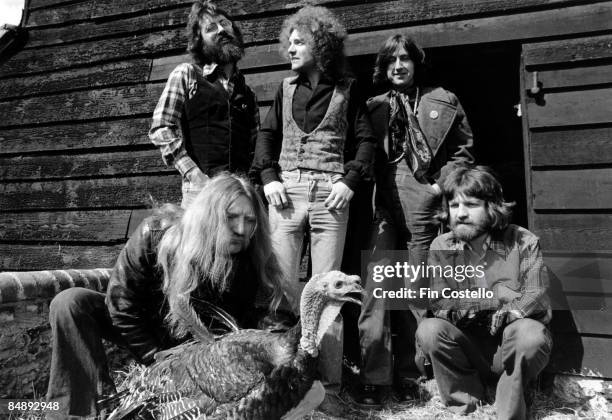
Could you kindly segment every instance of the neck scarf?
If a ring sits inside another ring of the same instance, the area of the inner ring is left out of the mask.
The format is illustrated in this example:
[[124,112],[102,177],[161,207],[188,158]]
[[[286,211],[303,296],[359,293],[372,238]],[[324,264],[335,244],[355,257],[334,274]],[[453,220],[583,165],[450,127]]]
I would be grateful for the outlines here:
[[[408,95],[392,90],[390,98],[389,140],[390,138],[389,151],[389,155],[390,163],[397,163],[404,157],[416,179],[422,179],[428,170],[433,156],[413,110],[411,109]],[[418,101],[418,88],[415,103],[415,111]]]

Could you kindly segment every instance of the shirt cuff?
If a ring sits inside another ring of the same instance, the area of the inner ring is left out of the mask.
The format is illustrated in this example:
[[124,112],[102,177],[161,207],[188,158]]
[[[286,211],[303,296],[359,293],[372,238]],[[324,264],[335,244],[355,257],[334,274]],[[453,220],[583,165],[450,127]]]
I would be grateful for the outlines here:
[[176,159],[174,165],[181,175],[184,176],[192,169],[197,166],[195,162],[186,154],[185,154],[181,157]]
[[266,168],[268,169],[263,169],[261,172],[261,178],[263,185],[267,185],[271,182],[278,181],[280,182],[280,178],[278,176],[277,171],[273,168]]
[[345,184],[346,184],[354,193],[359,185],[361,178],[359,173],[355,170],[349,170],[347,174],[343,177],[341,181]]

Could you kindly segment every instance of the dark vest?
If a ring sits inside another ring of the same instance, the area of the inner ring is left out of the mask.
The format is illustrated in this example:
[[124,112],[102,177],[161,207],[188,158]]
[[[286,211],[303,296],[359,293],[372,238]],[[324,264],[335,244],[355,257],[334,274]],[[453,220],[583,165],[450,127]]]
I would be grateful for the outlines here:
[[197,91],[185,104],[185,121],[186,127],[182,130],[185,137],[185,146],[188,154],[203,172],[210,176],[222,171],[247,173],[250,167],[254,150],[251,137],[251,131],[256,123],[253,119],[255,103],[255,98],[251,91],[247,88],[242,75],[236,75],[232,98],[219,81],[210,82],[202,74],[202,69],[198,66],[194,66],[197,74]]

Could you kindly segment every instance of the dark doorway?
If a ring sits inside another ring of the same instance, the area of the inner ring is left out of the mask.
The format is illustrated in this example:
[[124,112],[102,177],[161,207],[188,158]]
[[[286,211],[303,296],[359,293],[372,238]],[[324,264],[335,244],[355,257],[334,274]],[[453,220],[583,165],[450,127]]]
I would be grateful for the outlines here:
[[[441,86],[455,93],[463,105],[474,133],[476,158],[478,164],[491,166],[498,174],[503,186],[506,199],[517,203],[514,212],[513,223],[527,227],[527,216],[525,175],[521,118],[517,114],[516,106],[520,101],[519,69],[520,65],[520,44],[480,44],[471,46],[460,46],[433,48],[426,49],[428,69],[428,84]],[[369,95],[380,94],[371,84],[371,78],[375,57],[371,55],[351,57],[350,61],[351,69]]]

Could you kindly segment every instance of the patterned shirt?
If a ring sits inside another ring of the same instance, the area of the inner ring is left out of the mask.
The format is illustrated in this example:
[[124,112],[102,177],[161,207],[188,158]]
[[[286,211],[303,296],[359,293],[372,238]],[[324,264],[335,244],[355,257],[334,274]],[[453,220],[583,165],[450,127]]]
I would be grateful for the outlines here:
[[[201,70],[199,66],[187,63],[183,63],[176,67],[170,75],[162,94],[154,111],[152,124],[149,134],[150,141],[161,150],[162,158],[166,165],[173,166],[184,176],[188,171],[197,166],[193,160],[187,153],[181,132],[184,105],[197,91],[197,71]],[[242,77],[237,67],[229,80],[221,69],[214,63],[201,67],[202,75],[210,81],[219,81],[227,91],[231,97],[233,93],[236,77]],[[259,126],[259,109],[255,107],[253,118],[256,123],[252,131],[252,138],[256,137]]]
[[[352,83],[349,92],[349,101],[347,113],[347,119],[349,123],[344,149],[345,171],[343,182],[353,190],[357,188],[361,180],[371,178],[376,144],[362,90],[357,83]],[[264,185],[274,181],[280,181],[279,175],[278,158],[282,147],[283,137],[283,84],[282,81],[275,95],[275,99],[262,125],[257,141],[253,169],[254,173],[260,173],[261,179]],[[322,121],[328,109],[336,84],[324,75],[314,89],[304,75],[293,79],[291,83],[296,85],[292,105],[292,112],[293,118],[299,128],[306,133],[313,131]]]
[[[431,278],[431,289],[438,292],[438,296],[430,301],[435,316],[448,320],[459,326],[469,324],[471,319],[484,319],[489,323],[510,322],[522,318],[532,318],[546,324],[550,321],[552,315],[549,297],[547,291],[549,284],[547,270],[543,263],[542,255],[538,238],[527,230],[516,225],[510,225],[503,230],[490,233],[484,242],[483,249],[477,250],[472,249],[469,244],[457,239],[452,232],[437,237],[431,244],[428,266],[453,267],[452,275],[440,274],[438,270]],[[477,293],[477,289],[492,290],[494,294],[493,298],[475,297],[443,298],[442,293],[443,289],[457,291],[470,291]],[[504,303],[500,297],[502,285],[521,296]],[[480,266],[480,271],[471,274],[484,273],[484,275],[466,275],[465,268],[460,269],[464,272],[458,280],[458,267]],[[492,331],[498,331],[494,325]]]

